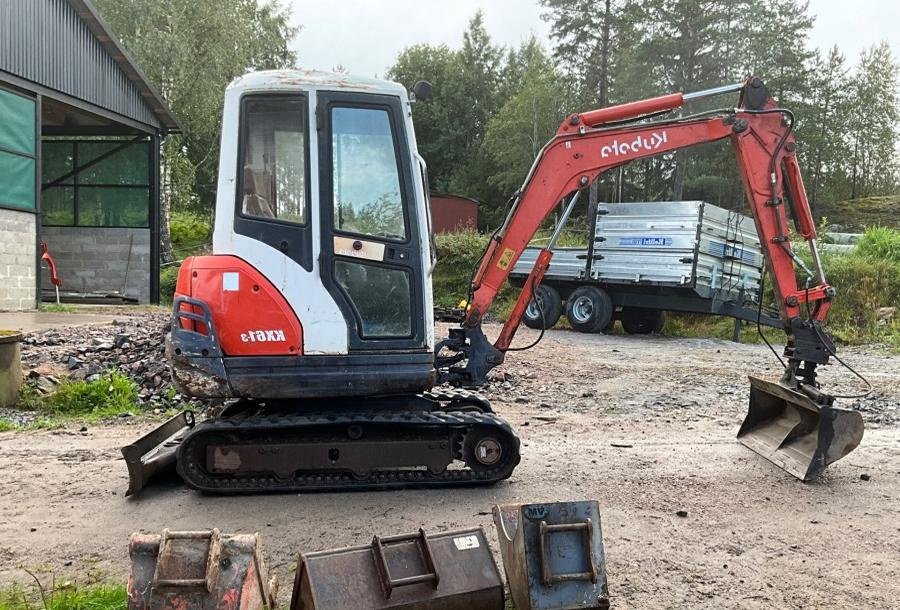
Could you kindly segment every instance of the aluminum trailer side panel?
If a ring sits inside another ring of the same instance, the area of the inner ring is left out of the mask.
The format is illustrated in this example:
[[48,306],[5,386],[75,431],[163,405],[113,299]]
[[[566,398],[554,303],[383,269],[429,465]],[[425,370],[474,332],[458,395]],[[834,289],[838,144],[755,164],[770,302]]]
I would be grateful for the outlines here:
[[[706,298],[714,293],[721,299],[736,299],[742,287],[745,300],[756,301],[763,262],[759,241],[751,218],[699,201],[680,202],[651,202],[600,204],[594,232],[594,251],[590,266],[590,278],[596,282],[613,285],[682,287]],[[587,249],[561,248],[555,251],[546,278],[571,281],[584,280],[587,267]],[[514,268],[513,276],[524,276],[530,271],[537,257],[538,248],[525,250]]]

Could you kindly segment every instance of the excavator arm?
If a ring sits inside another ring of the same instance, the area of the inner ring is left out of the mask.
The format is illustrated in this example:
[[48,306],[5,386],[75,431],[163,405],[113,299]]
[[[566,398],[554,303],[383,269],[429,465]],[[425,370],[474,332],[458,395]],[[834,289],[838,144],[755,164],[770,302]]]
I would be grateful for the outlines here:
[[[480,324],[518,259],[545,219],[561,201],[571,197],[563,223],[580,191],[586,189],[600,174],[632,161],[730,138],[758,234],[787,336],[785,374],[780,386],[817,404],[830,406],[834,399],[818,390],[815,366],[827,363],[835,348],[822,326],[836,291],[826,281],[816,245],[816,232],[796,157],[796,144],[792,135],[793,114],[777,106],[760,78],[752,77],[743,83],[695,93],[678,93],[569,116],[537,157],[504,222],[491,239],[473,278],[468,308],[460,328],[451,329],[449,338],[437,344],[436,360],[442,380],[467,385],[482,385],[489,370],[502,363],[526,308],[550,263],[553,242],[543,249],[496,341],[492,344],[484,335]],[[637,121],[676,109],[690,100],[740,90],[739,107],[674,119]],[[797,234],[809,244],[813,270],[794,253],[789,235],[788,214],[793,218]],[[776,430],[777,444],[782,444],[789,431]],[[806,274],[804,285],[798,285],[796,267]]]

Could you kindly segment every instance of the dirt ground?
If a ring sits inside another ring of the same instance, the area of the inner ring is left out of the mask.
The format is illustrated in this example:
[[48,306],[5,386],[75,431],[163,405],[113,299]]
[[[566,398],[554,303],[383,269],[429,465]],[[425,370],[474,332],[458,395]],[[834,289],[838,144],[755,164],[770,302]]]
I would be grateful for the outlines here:
[[[551,330],[536,349],[507,355],[507,381],[494,383],[489,392],[497,410],[515,426],[523,440],[522,462],[510,480],[489,488],[446,491],[369,492],[213,498],[172,485],[153,488],[136,499],[125,499],[126,470],[117,448],[155,425],[143,420],[53,431],[0,433],[0,584],[28,582],[23,567],[85,582],[95,579],[124,581],[128,568],[126,543],[130,532],[219,527],[224,532],[261,532],[265,554],[283,582],[280,600],[288,602],[297,553],[370,542],[372,536],[483,525],[498,554],[490,510],[494,503],[596,498],[600,504],[613,608],[897,608],[900,591],[900,359],[873,348],[842,350],[847,360],[871,380],[876,389],[872,399],[841,401],[861,408],[868,423],[862,445],[815,483],[803,484],[740,445],[733,439],[746,407],[746,374],[754,373],[775,379],[780,367],[765,347],[713,340],[589,335]],[[833,365],[821,375],[832,391],[849,395],[859,388],[851,374]],[[517,343],[535,336],[524,328]]]

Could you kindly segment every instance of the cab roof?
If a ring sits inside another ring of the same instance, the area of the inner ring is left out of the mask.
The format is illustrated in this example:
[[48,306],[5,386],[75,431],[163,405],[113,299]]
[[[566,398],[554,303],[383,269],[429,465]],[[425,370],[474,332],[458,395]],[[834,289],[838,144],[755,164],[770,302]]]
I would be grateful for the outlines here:
[[403,86],[395,82],[365,77],[306,69],[289,69],[252,72],[236,78],[229,86],[228,90],[255,91],[278,90],[290,91],[305,90],[333,90],[383,94],[406,97],[406,91]]

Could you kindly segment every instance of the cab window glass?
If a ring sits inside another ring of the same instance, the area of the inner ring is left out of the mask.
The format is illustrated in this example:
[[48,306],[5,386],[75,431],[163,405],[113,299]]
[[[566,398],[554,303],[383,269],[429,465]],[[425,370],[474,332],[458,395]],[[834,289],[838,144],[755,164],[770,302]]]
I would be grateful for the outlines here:
[[303,98],[251,99],[245,101],[244,120],[244,134],[240,182],[241,212],[247,216],[272,219],[301,224],[306,223],[306,161],[305,102]]
[[337,107],[331,109],[334,199],[334,228],[339,231],[393,240],[405,240],[407,236],[400,185],[398,160],[388,111],[384,109]]

